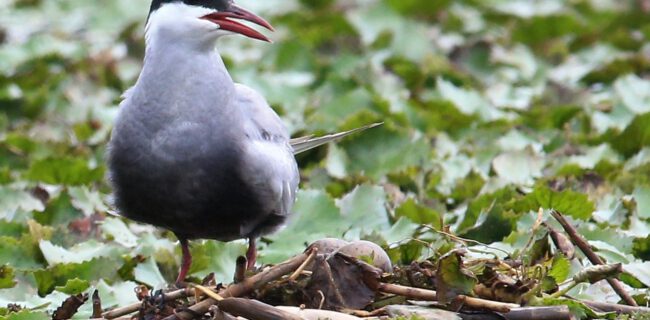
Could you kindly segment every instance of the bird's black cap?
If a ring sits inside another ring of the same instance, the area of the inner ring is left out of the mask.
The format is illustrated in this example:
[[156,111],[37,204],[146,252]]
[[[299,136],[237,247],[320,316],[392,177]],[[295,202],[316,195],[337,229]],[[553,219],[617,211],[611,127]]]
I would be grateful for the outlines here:
[[150,14],[159,8],[164,4],[169,3],[177,3],[181,2],[188,5],[198,6],[202,6],[202,7],[214,9],[220,11],[224,11],[232,5],[233,1],[231,0],[153,0],[151,6],[150,10]]

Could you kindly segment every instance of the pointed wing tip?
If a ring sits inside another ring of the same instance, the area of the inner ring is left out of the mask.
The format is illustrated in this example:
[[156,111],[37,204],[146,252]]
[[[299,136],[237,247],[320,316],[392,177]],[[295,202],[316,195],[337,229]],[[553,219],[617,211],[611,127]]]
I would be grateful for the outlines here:
[[362,126],[357,128],[342,132],[344,136],[348,134],[355,133],[360,131],[364,131],[370,129],[380,126],[384,124],[383,120],[382,122],[378,122]]

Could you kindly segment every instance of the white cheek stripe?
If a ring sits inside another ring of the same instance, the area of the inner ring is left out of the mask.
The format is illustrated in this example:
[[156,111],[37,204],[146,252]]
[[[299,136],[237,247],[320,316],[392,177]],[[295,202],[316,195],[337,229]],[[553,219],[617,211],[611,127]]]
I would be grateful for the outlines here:
[[193,27],[200,28],[201,25],[207,25],[208,21],[204,24],[196,20],[201,17],[214,12],[215,10],[199,6],[193,6],[187,5],[181,2],[176,2],[172,3],[166,3],[156,10],[152,12],[145,27],[145,39],[149,38],[149,34],[157,31],[151,26],[163,26],[161,25],[184,27],[188,28]]

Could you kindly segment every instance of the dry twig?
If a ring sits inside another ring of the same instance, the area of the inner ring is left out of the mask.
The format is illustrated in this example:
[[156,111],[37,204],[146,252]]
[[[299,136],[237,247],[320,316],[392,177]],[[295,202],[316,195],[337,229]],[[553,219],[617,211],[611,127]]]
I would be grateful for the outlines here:
[[509,320],[527,320],[531,319],[540,320],[568,320],[573,319],[572,314],[567,306],[562,305],[560,306],[545,306],[525,307],[512,309],[509,313],[503,316]]
[[250,299],[229,297],[219,301],[217,303],[218,308],[223,311],[234,316],[240,316],[250,320],[305,320],[294,314],[277,308],[259,301]]
[[[582,251],[592,264],[596,265],[600,265],[604,264],[598,255],[596,255],[587,242],[577,231],[564,217],[558,210],[552,210],[551,215],[557,220],[567,233],[573,243]],[[607,278],[606,280],[614,290],[623,300],[627,304],[631,306],[638,306],[635,301],[624,289],[618,279],[614,278]]]
[[[276,280],[285,275],[293,271],[301,265],[307,258],[311,252],[308,251],[289,260],[259,273],[246,279],[240,283],[234,284],[218,293],[224,298],[231,297],[237,297],[242,296],[254,290],[271,281]],[[188,320],[194,318],[195,314],[205,314],[211,306],[217,304],[217,301],[211,298],[208,298],[190,307],[188,311],[181,311],[164,319],[167,320],[178,320],[176,319]]]
[[[384,283],[379,283],[378,290],[382,292],[395,294],[418,300],[437,301],[437,291]],[[466,296],[462,295],[457,296],[464,301],[464,305],[472,308],[479,309],[489,310],[497,312],[505,313],[509,312],[512,308],[519,308],[520,305],[509,303],[505,303]]]
[[311,252],[307,258],[292,274],[288,279],[290,281],[295,281],[298,277],[304,270],[314,259],[317,253],[318,253],[318,249],[314,247],[315,248],[310,248]]
[[[105,319],[115,319],[132,313],[138,311],[141,307],[143,303],[139,302],[130,305],[114,309],[103,313],[102,316]],[[180,298],[184,298],[190,296],[194,294],[194,288],[184,288],[164,294],[162,298],[166,301],[175,300]],[[160,300],[155,301],[159,302]]]
[[245,257],[241,256],[239,256],[236,261],[236,265],[235,272],[233,279],[234,283],[238,283],[243,281],[244,280],[246,276],[247,266],[247,261]]
[[625,305],[610,303],[593,301],[581,300],[579,301],[583,303],[588,306],[599,310],[605,312],[616,312],[620,314],[650,314],[650,307],[630,306]]

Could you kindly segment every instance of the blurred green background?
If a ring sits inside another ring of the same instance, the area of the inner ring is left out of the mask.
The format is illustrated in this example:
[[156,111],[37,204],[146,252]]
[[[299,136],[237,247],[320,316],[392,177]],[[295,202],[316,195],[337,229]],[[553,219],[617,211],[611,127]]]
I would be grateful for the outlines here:
[[[650,280],[650,6],[647,1],[586,0],[436,0],[301,0],[239,0],[240,5],[268,19],[276,29],[272,45],[235,36],[220,40],[217,45],[234,79],[261,91],[295,135],[329,133],[383,120],[383,126],[299,156],[302,180],[294,218],[284,230],[261,241],[260,262],[275,263],[301,252],[309,242],[327,236],[372,240],[387,249],[395,264],[438,257],[456,244],[436,231],[445,227],[458,235],[492,245],[479,250],[504,257],[499,248],[514,255],[520,254],[540,206],[549,222],[548,209],[555,208],[570,216],[595,249],[610,262],[622,262],[627,272],[623,279],[640,301],[647,301]],[[10,311],[1,307],[13,302],[35,310],[20,313],[27,317],[55,309],[66,296],[99,288],[104,307],[133,303],[136,282],[160,288],[174,279],[181,255],[172,234],[110,215],[110,191],[105,181],[104,151],[123,91],[135,83],[144,53],[143,31],[150,1],[26,0],[0,0],[0,299],[0,317]],[[194,241],[191,248],[195,258],[191,273],[198,278],[215,271],[219,280],[230,282],[235,257],[243,253],[245,242]],[[571,292],[580,297],[615,302],[619,300],[606,285],[580,286]],[[564,279],[581,268],[574,259],[566,264]],[[91,306],[84,306],[81,315],[87,316]]]

